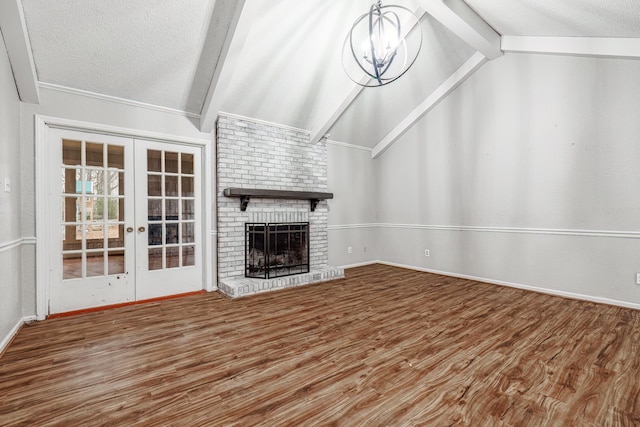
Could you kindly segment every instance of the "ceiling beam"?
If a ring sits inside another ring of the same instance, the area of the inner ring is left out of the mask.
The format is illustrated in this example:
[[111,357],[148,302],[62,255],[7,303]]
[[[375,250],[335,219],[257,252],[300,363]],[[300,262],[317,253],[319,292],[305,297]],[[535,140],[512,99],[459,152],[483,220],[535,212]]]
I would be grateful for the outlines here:
[[478,52],[473,55],[460,67],[450,76],[428,97],[402,120],[397,126],[382,139],[379,143],[375,145],[372,151],[372,158],[374,159],[378,157],[388,149],[404,135],[413,125],[430,111],[441,101],[451,93],[487,61],[487,58],[481,53]]
[[[344,95],[332,108],[328,109],[325,115],[320,119],[318,124],[311,129],[311,144],[316,144],[326,135],[328,131],[353,102],[365,87],[372,79],[365,74],[358,83],[354,82],[344,93]],[[423,9],[417,9],[414,13],[418,19],[417,22],[419,23],[426,13]],[[403,34],[405,37],[415,28],[416,24],[404,29]]]
[[[420,19],[427,13],[432,16],[452,32],[487,58],[494,59],[502,55],[501,44],[501,36],[462,0],[420,0],[419,4],[423,8],[415,12]],[[357,97],[364,87],[354,83],[341,99],[311,131],[311,143],[318,143],[322,138]],[[430,101],[435,94],[437,99],[438,90],[424,102]],[[360,83],[365,84],[369,79],[365,76]],[[457,70],[443,85],[458,74]],[[435,103],[439,102],[438,98]]]
[[219,112],[222,105],[230,82],[250,29],[250,18],[244,16],[242,23],[240,19],[243,14],[245,0],[216,0],[214,8],[208,36],[213,33],[221,33],[226,25],[225,37],[220,50],[212,79],[200,115],[200,132],[212,132]]
[[544,37],[522,36],[504,36],[502,40],[502,48],[505,52],[524,53],[538,53],[583,56],[608,57],[609,58],[640,58],[640,38],[623,38],[575,37]]
[[39,96],[38,81],[36,71],[22,7],[20,0],[4,0],[0,2],[0,30],[2,33],[10,62],[16,87],[21,101],[35,104],[39,103]]
[[501,44],[501,36],[472,9],[463,0],[420,0],[419,3],[428,13],[461,39],[489,59],[494,59],[502,55]]

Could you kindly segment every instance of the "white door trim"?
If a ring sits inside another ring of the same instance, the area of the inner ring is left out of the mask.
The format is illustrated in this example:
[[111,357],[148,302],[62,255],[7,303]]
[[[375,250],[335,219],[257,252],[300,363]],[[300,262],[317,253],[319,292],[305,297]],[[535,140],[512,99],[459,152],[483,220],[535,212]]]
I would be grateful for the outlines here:
[[48,314],[48,308],[50,277],[50,268],[47,252],[52,240],[49,217],[48,213],[51,208],[51,196],[48,189],[48,178],[50,173],[51,163],[47,155],[48,151],[49,128],[65,128],[76,131],[98,133],[155,141],[175,143],[202,147],[203,175],[202,190],[203,198],[202,203],[203,233],[202,237],[204,266],[203,279],[203,289],[210,291],[217,289],[213,267],[211,260],[215,258],[213,253],[214,243],[210,237],[213,230],[212,214],[214,210],[213,201],[212,163],[215,159],[212,149],[213,144],[211,140],[134,129],[66,119],[41,115],[35,115],[35,172],[36,268],[36,316],[38,320],[44,320]]

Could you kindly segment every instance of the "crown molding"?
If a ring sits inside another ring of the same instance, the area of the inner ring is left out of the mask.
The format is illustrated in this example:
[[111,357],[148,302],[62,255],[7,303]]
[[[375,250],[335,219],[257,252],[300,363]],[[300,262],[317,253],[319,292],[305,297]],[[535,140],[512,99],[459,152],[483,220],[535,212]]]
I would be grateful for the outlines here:
[[218,116],[244,121],[267,126],[274,127],[286,130],[304,133],[304,134],[309,135],[311,131],[304,129],[295,127],[271,122],[264,120],[252,118],[236,114],[224,112],[221,111]]
[[46,89],[54,91],[76,95],[105,101],[117,103],[129,106],[151,110],[190,118],[201,119],[199,114],[171,108],[151,104],[108,95],[101,94],[85,90],[77,89],[55,84],[43,82],[39,82],[38,84],[41,89]]

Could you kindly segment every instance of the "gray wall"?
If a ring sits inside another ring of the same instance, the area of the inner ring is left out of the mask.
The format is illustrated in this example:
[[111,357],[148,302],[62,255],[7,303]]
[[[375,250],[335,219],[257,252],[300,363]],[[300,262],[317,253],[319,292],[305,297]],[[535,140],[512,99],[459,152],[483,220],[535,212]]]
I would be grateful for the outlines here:
[[[385,225],[379,228],[379,259],[405,265],[589,297],[598,300],[640,304],[640,286],[635,284],[635,273],[640,270],[640,61],[554,56],[508,54],[487,64],[411,129],[407,134],[375,162],[379,199],[377,221]],[[430,249],[431,257],[424,257],[424,249]]]
[[[334,199],[328,201],[329,211],[329,265],[336,266],[347,266],[370,262],[378,259],[377,218],[378,205],[375,165],[371,158],[371,150],[332,141],[327,141],[328,161],[328,187],[330,192],[334,193]],[[352,247],[352,253],[348,252],[348,247]]]
[[[0,343],[4,340],[22,318],[22,297],[21,278],[22,238],[20,222],[21,215],[20,166],[20,115],[19,100],[4,42],[0,32],[0,154],[0,211]],[[4,190],[4,179],[9,177],[13,191],[7,194]]]

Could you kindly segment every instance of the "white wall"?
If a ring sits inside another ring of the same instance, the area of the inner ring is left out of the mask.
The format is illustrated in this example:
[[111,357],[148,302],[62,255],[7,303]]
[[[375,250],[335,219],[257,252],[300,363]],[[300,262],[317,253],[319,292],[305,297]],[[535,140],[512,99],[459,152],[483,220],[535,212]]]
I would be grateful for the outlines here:
[[[211,134],[201,133],[191,119],[182,114],[163,111],[142,106],[138,106],[96,97],[45,88],[40,89],[40,105],[22,103],[21,116],[22,164],[22,224],[23,236],[31,237],[35,235],[35,213],[39,206],[35,196],[36,171],[35,166],[35,115],[41,115],[112,126],[162,134],[211,140]],[[24,312],[34,316],[36,307],[35,246],[31,245],[24,253],[23,302]],[[211,152],[215,159],[215,151]]]
[[[379,229],[379,258],[390,262],[571,294],[604,301],[612,300],[628,304],[640,304],[640,287],[634,282],[640,267],[640,61],[536,55],[509,54],[488,63],[411,129],[402,139],[376,161],[379,197],[378,222],[387,225]],[[423,249],[430,249],[431,257],[425,257]]]
[[[20,177],[20,129],[19,124],[20,116],[19,99],[3,38],[0,32],[0,154],[0,211],[0,345],[0,352],[13,329],[22,319],[21,271],[22,237],[20,232],[21,204]],[[10,179],[12,189],[10,193],[4,192],[4,184],[5,178]]]
[[[329,211],[329,266],[347,266],[370,262],[378,259],[377,250],[378,245],[376,225],[377,219],[377,188],[375,184],[375,176],[374,163],[371,158],[371,150],[356,146],[327,141],[328,161],[328,190],[334,194],[334,199],[328,201]],[[348,247],[352,247],[352,253],[348,253]]]

